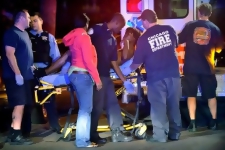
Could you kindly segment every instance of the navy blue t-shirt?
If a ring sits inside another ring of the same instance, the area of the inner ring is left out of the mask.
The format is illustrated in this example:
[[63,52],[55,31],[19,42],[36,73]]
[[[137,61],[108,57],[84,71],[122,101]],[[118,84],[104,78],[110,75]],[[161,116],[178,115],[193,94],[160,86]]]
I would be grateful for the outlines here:
[[89,29],[88,34],[90,35],[92,43],[95,46],[97,54],[98,61],[97,68],[100,76],[106,77],[110,77],[111,61],[117,61],[117,43],[112,33],[108,28],[106,23],[102,23],[104,24],[97,24],[93,26],[93,27]]
[[222,34],[221,33],[218,27],[211,22],[209,21],[202,20],[198,20],[196,21],[192,21],[186,24],[183,30],[182,31],[179,35],[179,44],[186,43],[185,53],[184,66],[183,68],[184,74],[202,74],[207,75],[214,74],[215,65],[214,62],[215,49],[222,46],[223,42]]
[[[17,64],[21,73],[21,74],[25,80],[29,80],[33,78],[33,73],[32,75],[31,67],[33,64],[33,60],[32,45],[29,37],[27,32],[25,31],[23,31],[14,26],[13,26],[5,32],[3,40],[4,47],[6,46],[10,46],[15,48],[15,57],[17,61]],[[3,50],[2,62],[3,72],[3,78],[7,79],[10,78],[15,78],[15,74],[11,68],[9,64],[8,59],[6,56],[6,52],[4,48]]]
[[178,60],[176,54],[175,48],[177,47],[177,38],[176,34],[174,30],[171,26],[163,25],[156,25],[146,30],[142,36],[138,39],[136,51],[135,51],[133,63],[136,64],[140,64],[144,63],[146,72],[147,74],[147,83],[149,83],[161,80],[166,78],[173,77],[180,77]]

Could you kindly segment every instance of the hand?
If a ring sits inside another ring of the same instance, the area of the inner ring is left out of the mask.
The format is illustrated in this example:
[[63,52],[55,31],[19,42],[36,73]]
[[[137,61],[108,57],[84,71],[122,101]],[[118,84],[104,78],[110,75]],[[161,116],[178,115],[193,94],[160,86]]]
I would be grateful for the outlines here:
[[35,77],[39,78],[43,77],[47,75],[45,71],[45,68],[38,68],[34,70],[33,73]]
[[16,74],[18,75],[15,75],[16,84],[19,85],[23,85],[24,84],[24,80],[21,74]]
[[33,65],[32,67],[31,65],[32,74],[34,71],[34,70],[38,69]]
[[101,89],[102,89],[102,82],[98,83],[96,83],[96,87],[98,91]]
[[33,73],[35,69],[38,69],[34,66],[35,65],[31,66],[30,67],[32,71]]

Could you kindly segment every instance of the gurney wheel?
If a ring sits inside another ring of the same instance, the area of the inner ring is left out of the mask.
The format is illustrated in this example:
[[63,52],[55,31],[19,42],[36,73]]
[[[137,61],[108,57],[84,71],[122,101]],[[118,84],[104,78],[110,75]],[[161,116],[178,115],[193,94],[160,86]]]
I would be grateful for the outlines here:
[[[142,128],[144,127],[140,127],[136,129],[135,132],[135,136],[139,139],[144,139],[146,136],[146,129]],[[144,131],[141,131],[142,130]]]

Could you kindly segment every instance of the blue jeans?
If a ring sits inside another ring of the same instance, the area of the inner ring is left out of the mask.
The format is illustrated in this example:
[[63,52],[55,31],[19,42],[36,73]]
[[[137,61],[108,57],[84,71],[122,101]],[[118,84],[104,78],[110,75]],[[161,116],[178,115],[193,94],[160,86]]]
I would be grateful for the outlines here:
[[93,105],[93,81],[90,75],[86,74],[76,74],[72,73],[69,77],[69,79],[74,90],[76,94],[77,99],[79,104],[79,108],[76,126],[76,138],[75,143],[77,147],[85,147],[91,144],[90,139],[90,131],[91,117],[91,113]]

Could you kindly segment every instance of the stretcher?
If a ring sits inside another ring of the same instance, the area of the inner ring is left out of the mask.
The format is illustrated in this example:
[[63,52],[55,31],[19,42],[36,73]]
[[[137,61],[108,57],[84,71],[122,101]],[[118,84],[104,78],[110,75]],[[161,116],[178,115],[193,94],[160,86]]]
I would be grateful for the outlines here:
[[[67,74],[52,74],[54,75],[50,75],[40,78],[39,81],[39,86],[35,86],[35,102],[38,104],[42,105],[47,102],[47,101],[52,95],[57,94],[61,94],[63,90],[67,90],[70,92],[71,102],[71,106],[68,112],[68,115],[64,127],[61,132],[62,132],[62,136],[63,137],[58,140],[71,141],[72,131],[76,129],[76,124],[75,122],[71,123],[70,120],[71,115],[73,110],[74,110],[74,102],[75,100],[73,88],[70,85],[69,79]],[[121,113],[124,118],[129,119],[133,122],[132,123],[124,125],[124,129],[127,130],[131,130],[131,134],[133,134],[134,133],[137,138],[144,138],[146,135],[147,126],[142,121],[141,123],[138,119],[139,113],[139,105],[143,99],[144,94],[144,90],[141,87],[141,83],[143,79],[140,70],[142,69],[140,68],[135,71],[131,73],[131,74],[128,78],[135,84],[137,85],[137,94],[138,100],[135,102],[137,103],[136,108],[136,114],[133,116],[123,109],[121,109]],[[40,100],[37,93],[41,90],[51,90],[51,91],[45,98]],[[127,93],[126,89],[123,86],[120,88],[115,92],[117,96],[118,96],[124,93]],[[98,126],[97,132],[98,131],[110,131],[110,127],[108,126]],[[113,76],[112,79],[117,79],[115,73],[111,71],[111,76]],[[125,64],[127,65],[131,62],[127,63]],[[125,66],[120,66],[123,67]]]

